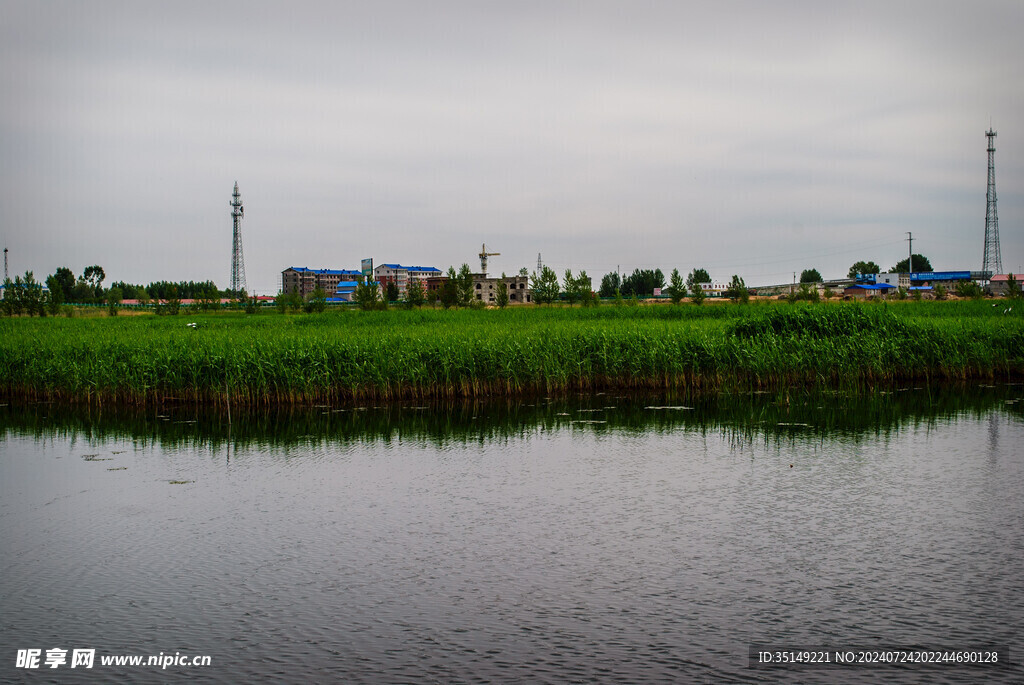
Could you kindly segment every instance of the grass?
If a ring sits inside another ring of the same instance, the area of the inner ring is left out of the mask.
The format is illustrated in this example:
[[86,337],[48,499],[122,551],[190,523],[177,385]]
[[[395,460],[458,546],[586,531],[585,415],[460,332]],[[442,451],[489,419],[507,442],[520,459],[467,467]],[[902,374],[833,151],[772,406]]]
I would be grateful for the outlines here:
[[568,308],[523,307],[500,310],[339,311],[319,315],[225,314],[91,319],[5,319],[0,322],[0,392],[9,397],[137,404],[168,400],[241,405],[300,404],[368,399],[481,397],[560,393],[601,389],[768,389],[795,386],[868,388],[911,380],[956,381],[1024,377],[1024,323],[1018,310],[1004,315],[1005,303],[965,302],[837,303],[807,305],[761,302],[747,305]]

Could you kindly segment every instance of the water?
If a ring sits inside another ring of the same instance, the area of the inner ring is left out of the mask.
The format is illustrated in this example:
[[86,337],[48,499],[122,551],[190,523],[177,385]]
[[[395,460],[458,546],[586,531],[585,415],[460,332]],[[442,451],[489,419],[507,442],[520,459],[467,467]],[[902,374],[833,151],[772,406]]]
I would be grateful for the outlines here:
[[[129,414],[15,405],[0,408],[0,678],[7,682],[249,682],[1020,682],[1023,668],[928,667],[785,671],[747,667],[750,645],[856,648],[1001,646],[1020,664],[1024,606],[1020,573],[1024,559],[1024,407],[1022,386],[946,391],[911,389],[872,397],[740,396],[682,400],[596,396],[568,400],[428,407],[322,407],[302,412],[224,416],[182,407]],[[96,648],[95,669],[16,669],[17,649],[54,649]],[[210,667],[101,667],[100,655],[159,655],[211,655]]]

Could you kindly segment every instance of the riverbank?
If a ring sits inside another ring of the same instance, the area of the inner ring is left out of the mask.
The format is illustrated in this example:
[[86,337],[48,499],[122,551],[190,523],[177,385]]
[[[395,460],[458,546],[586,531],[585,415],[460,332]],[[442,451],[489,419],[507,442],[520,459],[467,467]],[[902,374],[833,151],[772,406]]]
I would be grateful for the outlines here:
[[836,303],[801,305],[770,303],[713,306],[606,306],[593,309],[533,307],[502,310],[336,311],[318,315],[230,314],[94,319],[5,319],[0,322],[0,391],[8,398],[142,405],[167,400],[252,406],[371,400],[545,395],[613,389],[701,390],[764,389],[805,386],[865,389],[910,381],[944,381],[1024,378],[1024,319],[1005,302],[966,302]]

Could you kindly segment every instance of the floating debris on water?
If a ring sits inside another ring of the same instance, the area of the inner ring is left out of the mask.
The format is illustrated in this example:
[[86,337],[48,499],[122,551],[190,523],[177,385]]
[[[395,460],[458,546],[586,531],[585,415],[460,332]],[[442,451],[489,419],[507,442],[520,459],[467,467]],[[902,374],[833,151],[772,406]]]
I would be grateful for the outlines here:
[[580,410],[576,410],[580,413],[590,413],[601,412],[604,410],[602,409],[578,409]]
[[776,424],[779,426],[802,427],[810,427],[810,424],[793,422],[793,423],[784,422],[780,422]]
[[97,454],[92,454],[88,455],[83,455],[83,460],[92,462],[93,461],[108,461],[113,459],[111,458],[102,458]]
[[571,422],[573,424],[605,424],[608,422],[604,420],[576,420]]
[[168,484],[177,485],[193,483],[196,481],[190,480],[170,480]]
[[127,470],[128,467],[127,467],[121,466],[123,467],[113,467],[107,468],[108,471],[112,471]]
[[127,451],[121,450],[123,451],[113,451],[112,454],[116,455],[125,453]]
[[645,409],[652,410],[692,410],[692,407],[684,406],[646,406]]

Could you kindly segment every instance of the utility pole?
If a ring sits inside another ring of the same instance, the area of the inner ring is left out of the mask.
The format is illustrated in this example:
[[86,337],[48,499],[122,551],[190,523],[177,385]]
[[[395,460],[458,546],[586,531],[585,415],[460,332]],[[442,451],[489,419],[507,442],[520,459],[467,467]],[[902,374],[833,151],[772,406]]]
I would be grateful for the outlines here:
[[912,232],[907,232],[908,237],[909,249],[908,269],[911,276],[913,275],[913,268],[912,259],[913,255],[912,248]]
[[232,208],[231,215],[233,219],[233,251],[231,271],[230,289],[236,293],[247,290],[245,274],[244,260],[242,248],[241,225],[241,220],[244,215],[244,208],[242,204],[237,181],[235,181],[232,199],[229,204]]
[[540,277],[542,270],[542,265],[541,254],[539,251],[537,261],[537,269],[536,273],[538,278]]
[[3,253],[4,251],[4,280],[7,281],[9,277],[8,276],[8,248],[5,247]]

